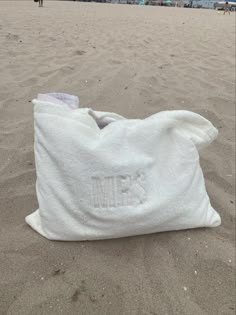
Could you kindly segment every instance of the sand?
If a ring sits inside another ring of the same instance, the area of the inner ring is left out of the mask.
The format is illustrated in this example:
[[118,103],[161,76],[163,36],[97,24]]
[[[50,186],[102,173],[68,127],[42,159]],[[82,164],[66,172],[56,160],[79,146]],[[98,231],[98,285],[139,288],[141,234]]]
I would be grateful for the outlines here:
[[[189,314],[235,314],[235,230],[235,135],[235,49],[235,15],[224,16],[212,10],[199,10],[86,3],[45,1],[45,7],[40,9],[31,1],[0,1],[0,223],[0,314],[48,314],[144,315]],[[128,117],[142,118],[162,110],[181,109],[192,110],[211,120],[220,132],[218,139],[202,153],[201,162],[206,180],[207,189],[213,205],[222,217],[222,226],[215,228],[163,233],[113,240],[90,242],[51,242],[40,236],[24,223],[24,217],[37,207],[33,145],[33,118],[31,101],[39,92],[58,91],[79,95],[82,107],[90,106],[96,109],[117,112]]]

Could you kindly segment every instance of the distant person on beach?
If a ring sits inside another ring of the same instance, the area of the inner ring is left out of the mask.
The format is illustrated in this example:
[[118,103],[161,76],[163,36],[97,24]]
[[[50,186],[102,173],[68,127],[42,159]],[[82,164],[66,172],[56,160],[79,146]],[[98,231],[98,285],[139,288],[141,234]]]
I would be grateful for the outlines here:
[[230,8],[228,3],[226,0],[224,8],[224,16],[227,11],[230,16]]
[[43,0],[39,0],[39,7],[43,7]]

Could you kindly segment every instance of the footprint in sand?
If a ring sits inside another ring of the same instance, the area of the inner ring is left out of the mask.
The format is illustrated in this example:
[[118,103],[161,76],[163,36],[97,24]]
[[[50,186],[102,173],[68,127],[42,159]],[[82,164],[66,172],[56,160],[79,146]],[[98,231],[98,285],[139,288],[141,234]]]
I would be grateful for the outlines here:
[[9,40],[19,40],[19,36],[15,34],[8,33],[6,36],[6,39]]
[[85,54],[86,52],[87,51],[80,50],[76,50],[75,53],[75,55],[77,55],[81,56]]

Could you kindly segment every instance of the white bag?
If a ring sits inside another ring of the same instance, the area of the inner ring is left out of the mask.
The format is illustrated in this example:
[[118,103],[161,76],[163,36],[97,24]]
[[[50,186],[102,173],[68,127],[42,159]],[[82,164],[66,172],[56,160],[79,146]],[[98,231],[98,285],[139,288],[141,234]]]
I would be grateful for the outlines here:
[[164,111],[151,116],[143,120],[135,119],[128,119],[112,113],[99,112],[84,108],[78,109],[79,103],[77,97],[61,94],[40,95],[38,99],[33,101],[35,125],[35,154],[37,177],[36,187],[39,209],[26,217],[26,222],[39,233],[51,240],[87,240],[113,238],[172,230],[176,230],[219,225],[221,221],[216,211],[212,208],[205,187],[203,175],[199,162],[198,150],[212,142],[217,136],[217,131],[209,121],[197,114],[186,111]]

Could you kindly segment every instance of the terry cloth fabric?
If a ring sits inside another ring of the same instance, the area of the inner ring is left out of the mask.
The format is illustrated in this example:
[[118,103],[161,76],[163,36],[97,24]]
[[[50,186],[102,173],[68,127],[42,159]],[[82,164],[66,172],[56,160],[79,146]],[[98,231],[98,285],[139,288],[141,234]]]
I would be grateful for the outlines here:
[[114,238],[172,230],[218,226],[221,221],[217,212],[212,208],[206,190],[202,171],[199,162],[198,151],[212,142],[217,136],[217,131],[209,121],[195,113],[187,111],[166,111],[155,114],[145,119],[128,119],[113,113],[98,112],[87,108],[78,108],[78,99],[74,97],[65,97],[61,94],[41,95],[33,101],[35,126],[35,156],[37,176],[36,186],[39,209],[26,217],[26,222],[36,231],[50,240],[88,240]]

